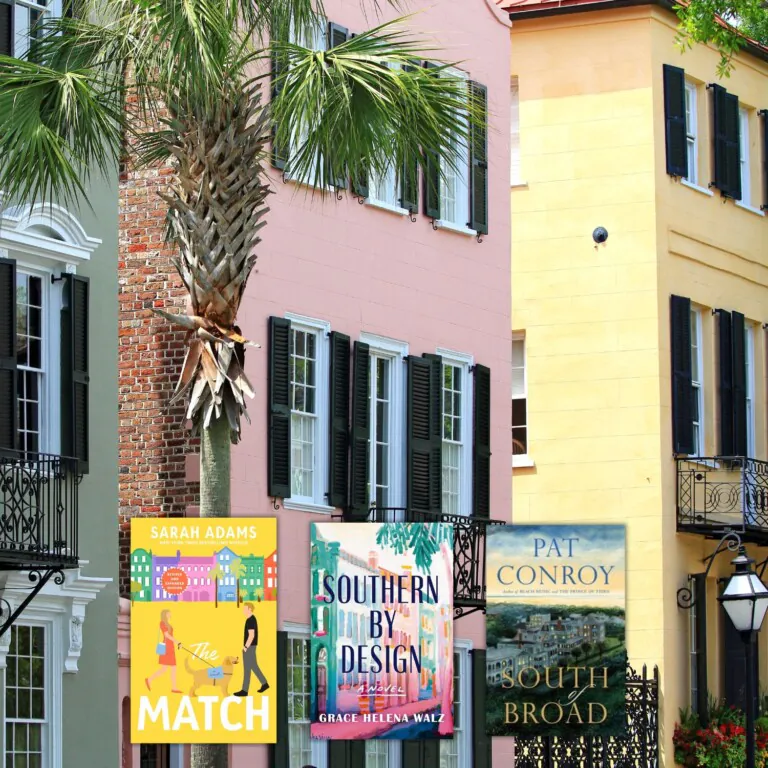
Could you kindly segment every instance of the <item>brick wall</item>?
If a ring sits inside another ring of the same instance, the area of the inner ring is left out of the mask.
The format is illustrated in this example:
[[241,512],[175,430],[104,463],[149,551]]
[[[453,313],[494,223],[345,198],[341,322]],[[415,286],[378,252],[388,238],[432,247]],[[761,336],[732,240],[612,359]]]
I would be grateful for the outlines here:
[[119,285],[119,496],[120,558],[120,593],[129,597],[129,520],[136,515],[163,516],[183,515],[188,505],[198,503],[197,484],[186,481],[185,455],[193,449],[185,423],[183,406],[168,407],[184,353],[184,332],[171,328],[167,322],[152,312],[153,307],[182,309],[186,303],[184,290],[170,259],[171,250],[163,241],[165,206],[156,194],[167,169],[157,169],[138,172],[128,166],[121,169],[120,183]]

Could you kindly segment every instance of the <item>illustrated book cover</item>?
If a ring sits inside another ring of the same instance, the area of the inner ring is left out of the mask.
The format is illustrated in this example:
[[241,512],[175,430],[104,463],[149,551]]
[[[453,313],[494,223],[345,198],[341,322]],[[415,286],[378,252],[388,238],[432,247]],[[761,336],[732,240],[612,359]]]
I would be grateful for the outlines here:
[[487,734],[495,736],[620,736],[626,734],[626,685],[625,602],[626,576],[625,527],[621,525],[508,525],[488,528],[486,560],[487,581],[486,660],[487,710]]
[[311,553],[310,732],[313,739],[420,739],[453,738],[453,527],[443,523],[363,523],[315,523],[311,529]]
[[131,586],[131,734],[133,743],[276,743],[277,554],[276,549],[276,518],[134,518],[131,522],[130,572]]

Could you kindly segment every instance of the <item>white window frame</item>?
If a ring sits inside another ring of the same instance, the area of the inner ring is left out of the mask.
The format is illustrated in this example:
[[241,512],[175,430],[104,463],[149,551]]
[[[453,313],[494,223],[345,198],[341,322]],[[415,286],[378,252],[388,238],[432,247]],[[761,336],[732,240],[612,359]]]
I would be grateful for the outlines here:
[[[459,515],[470,516],[472,513],[472,441],[473,419],[473,377],[470,372],[475,363],[472,355],[443,348],[437,348],[436,353],[442,357],[440,389],[441,403],[441,447],[444,442],[442,438],[443,420],[443,392],[444,380],[443,367],[447,364],[461,368],[462,401],[461,418],[461,438],[459,442],[461,449],[459,505]],[[441,472],[442,470],[442,450],[441,452]]]
[[750,156],[749,147],[750,149],[749,110],[745,107],[740,105],[739,110],[740,135],[739,148],[740,168],[741,190],[741,197],[740,202],[743,207],[751,207],[751,187]]
[[746,415],[747,437],[747,455],[753,459],[756,455],[756,425],[754,404],[755,400],[755,360],[754,327],[751,323],[745,322],[745,356],[746,378]]
[[[374,388],[375,359],[387,359],[390,364],[390,413],[388,438],[390,447],[389,468],[389,492],[388,507],[404,507],[406,503],[405,485],[406,447],[406,399],[405,394],[406,380],[403,362],[409,354],[409,344],[405,342],[374,334],[361,332],[360,341],[369,345],[370,359],[370,392]],[[376,409],[374,400],[369,398],[370,438],[369,484],[371,491],[370,505],[374,506],[376,499],[375,483],[376,463]]]
[[[688,175],[684,177],[685,181],[694,186],[698,185],[698,117],[697,113],[698,105],[698,88],[696,83],[686,78],[684,85],[685,90],[686,146],[686,153],[688,161]],[[692,144],[692,158],[689,152],[689,148]]]
[[330,349],[329,339],[331,327],[329,322],[292,313],[286,313],[284,318],[290,321],[292,329],[316,334],[315,391],[316,415],[314,429],[313,472],[313,496],[292,496],[283,500],[283,506],[287,509],[332,513],[335,509],[327,504],[328,469],[329,399],[329,382],[328,377]]
[[472,671],[471,656],[472,644],[470,640],[453,638],[453,652],[459,656],[461,667],[459,674],[459,684],[461,688],[459,699],[461,706],[460,710],[459,739],[455,730],[453,741],[459,741],[458,758],[458,768],[472,768],[473,762],[472,756],[473,750],[472,711],[475,704],[472,698]]
[[[311,759],[310,764],[318,768],[330,768],[328,758],[328,740],[313,739],[309,736]],[[311,642],[309,629],[307,625],[290,622],[284,622],[283,627],[287,634],[287,642],[290,643],[294,640],[306,641],[309,645],[309,662],[311,666]],[[306,763],[295,765],[290,765],[290,735],[289,740],[289,768],[302,768]],[[311,711],[306,722],[309,729],[311,720]],[[292,723],[290,717],[291,708],[289,703],[289,730]],[[294,721],[293,724],[303,724],[303,721]],[[292,679],[290,673],[288,679]],[[306,695],[309,697],[309,690]]]
[[528,415],[527,365],[527,341],[525,333],[513,333],[512,338],[512,343],[518,342],[522,342],[523,346],[523,395],[515,394],[513,389],[511,393],[511,400],[521,399],[526,401],[526,421],[525,425],[526,433],[526,452],[523,454],[512,455],[512,467],[522,468],[535,466],[529,454],[530,430]]
[[12,8],[12,27],[14,32],[13,47],[13,55],[17,58],[23,58],[28,54],[30,25],[29,17],[31,11],[37,11],[43,16],[47,15],[54,19],[60,17],[62,12],[62,0],[50,0],[49,6],[33,0],[12,0],[10,4]]
[[[434,226],[473,236],[477,234],[469,225],[471,215],[469,198],[470,192],[469,143],[463,139],[458,139],[460,150],[455,162],[456,168],[451,167],[445,159],[441,159],[439,179],[440,218],[436,221]],[[449,174],[455,176],[455,191],[456,211],[454,219],[448,218],[444,207],[445,203],[445,196],[446,180]],[[445,73],[451,76],[461,78],[469,84],[469,76],[467,72],[454,68],[447,68]]]
[[704,372],[702,320],[703,312],[699,306],[691,305],[691,352],[693,356],[693,345],[696,344],[697,366],[700,380],[691,379],[698,407],[698,421],[692,420],[692,429],[694,424],[698,424],[698,442],[694,441],[695,456],[701,457],[706,456],[705,415],[704,380],[703,374]]

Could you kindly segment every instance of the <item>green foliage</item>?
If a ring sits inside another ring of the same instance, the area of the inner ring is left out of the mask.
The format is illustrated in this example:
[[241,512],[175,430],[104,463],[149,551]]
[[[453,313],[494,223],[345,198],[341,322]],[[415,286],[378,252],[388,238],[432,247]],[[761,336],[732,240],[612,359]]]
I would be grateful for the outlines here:
[[440,549],[440,523],[382,523],[378,531],[376,541],[380,547],[393,550],[396,554],[401,555],[409,550],[413,552],[416,568],[423,573],[427,573],[431,570],[433,557]]

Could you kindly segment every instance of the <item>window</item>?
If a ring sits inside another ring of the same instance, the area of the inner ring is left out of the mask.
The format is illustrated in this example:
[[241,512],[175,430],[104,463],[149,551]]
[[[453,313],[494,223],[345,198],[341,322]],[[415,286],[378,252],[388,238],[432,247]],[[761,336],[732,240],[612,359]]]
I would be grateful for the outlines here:
[[703,382],[703,365],[701,341],[702,337],[701,326],[701,311],[692,307],[690,321],[691,355],[691,383],[693,391],[691,417],[692,415],[693,443],[695,455],[705,456],[704,431],[703,417],[704,413]]
[[744,342],[746,378],[746,417],[747,439],[747,455],[750,457],[755,457],[755,424],[754,401],[755,386],[754,339],[753,327],[750,323],[745,323],[745,338]]
[[39,452],[41,444],[44,364],[43,359],[43,280],[41,276],[25,273],[17,268],[16,279],[17,385],[18,408],[17,429],[17,449],[22,451]]
[[440,768],[463,768],[471,764],[471,736],[469,724],[469,719],[471,708],[469,693],[470,676],[468,648],[458,647],[454,651],[453,672],[454,702],[453,709],[454,729],[453,740],[440,740]]
[[401,761],[401,747],[399,742],[372,739],[366,741],[365,762],[364,768],[399,768]]
[[510,84],[511,108],[511,132],[510,136],[511,164],[511,185],[517,185],[522,184],[521,163],[520,128],[519,80],[517,76],[512,76]]
[[142,744],[140,747],[140,761],[139,768],[169,768],[170,764],[170,745],[150,744]]
[[740,165],[741,191],[741,204],[748,207],[751,203],[750,174],[750,165],[749,148],[750,144],[749,123],[749,112],[747,108],[741,107],[739,111],[740,131],[740,147],[739,151]]
[[39,23],[46,17],[56,17],[61,15],[62,0],[11,0],[0,4],[0,54],[12,55],[20,58],[27,55],[30,39],[35,40]]
[[685,115],[686,137],[686,145],[688,172],[686,180],[692,184],[698,184],[698,159],[697,136],[697,85],[691,81],[685,80]]
[[[462,228],[469,228],[469,159],[467,141],[454,134],[449,141],[450,145],[455,153],[455,161],[449,164],[446,160],[441,161],[441,170],[439,183],[440,207],[440,221]],[[467,78],[466,73],[453,69],[448,71],[454,76]]]
[[512,346],[512,427],[513,455],[527,455],[528,449],[527,402],[527,385],[525,340],[523,336],[513,337]]
[[44,627],[15,624],[10,628],[11,638],[7,659],[5,699],[5,734],[6,766],[13,768],[41,768],[47,761],[49,749],[49,725],[50,705],[48,693],[49,685],[46,663],[46,631]]
[[378,508],[389,508],[390,486],[390,454],[392,446],[390,440],[391,400],[391,360],[373,355],[371,359],[370,397],[371,415],[371,436],[373,444],[370,453],[370,491],[369,496]]
[[329,331],[327,324],[305,318],[300,321],[291,318],[290,342],[290,372],[291,436],[291,501],[300,503],[323,504],[326,489],[328,397],[327,372],[324,377],[320,372],[328,370],[327,335]]
[[438,350],[443,359],[442,380],[442,512],[449,514],[468,514],[471,507],[471,421],[472,395],[470,391],[469,369],[471,362],[464,356]]
[[287,677],[289,760],[289,768],[303,768],[308,765],[325,768],[327,763],[327,743],[319,740],[311,740],[310,735],[310,642],[308,636],[292,635],[288,636],[288,673]]

